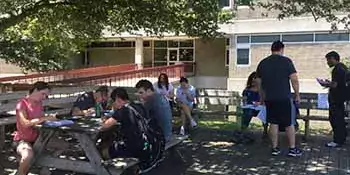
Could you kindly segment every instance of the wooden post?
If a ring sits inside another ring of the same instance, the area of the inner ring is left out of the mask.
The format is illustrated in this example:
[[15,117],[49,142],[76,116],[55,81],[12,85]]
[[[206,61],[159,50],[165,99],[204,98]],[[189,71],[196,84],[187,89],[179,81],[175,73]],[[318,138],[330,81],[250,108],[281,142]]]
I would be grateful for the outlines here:
[[307,115],[305,117],[304,121],[305,125],[304,138],[305,142],[307,140],[310,133],[310,122],[309,118],[310,114],[310,110],[308,107],[307,111]]

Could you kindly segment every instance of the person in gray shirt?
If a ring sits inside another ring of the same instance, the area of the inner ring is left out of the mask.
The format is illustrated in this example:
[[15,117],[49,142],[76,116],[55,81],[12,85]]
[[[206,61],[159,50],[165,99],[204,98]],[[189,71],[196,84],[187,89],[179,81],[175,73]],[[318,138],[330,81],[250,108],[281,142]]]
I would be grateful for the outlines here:
[[150,81],[146,80],[141,80],[136,84],[137,94],[142,102],[144,103],[145,107],[148,112],[150,117],[154,118],[157,122],[159,126],[162,130],[165,138],[166,143],[170,140],[172,133],[172,114],[170,106],[166,98],[160,94],[155,91],[153,85]]

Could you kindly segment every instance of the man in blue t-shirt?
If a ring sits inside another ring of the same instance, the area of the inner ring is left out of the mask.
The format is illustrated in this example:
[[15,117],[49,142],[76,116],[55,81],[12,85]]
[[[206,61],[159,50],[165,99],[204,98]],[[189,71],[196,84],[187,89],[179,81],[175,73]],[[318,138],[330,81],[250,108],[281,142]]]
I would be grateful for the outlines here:
[[97,90],[93,91],[85,92],[83,94],[79,95],[75,102],[74,102],[71,113],[74,116],[86,116],[95,114],[95,108],[98,104],[101,110],[105,110],[107,105],[108,95],[108,87],[106,86],[99,86]]
[[295,139],[296,111],[291,92],[290,83],[291,81],[295,96],[294,100],[298,103],[300,100],[298,76],[295,68],[291,59],[287,57],[283,56],[284,50],[284,44],[280,41],[275,41],[271,47],[272,54],[260,62],[257,68],[257,72],[258,82],[260,82],[260,89],[262,102],[264,102],[266,106],[267,122],[270,123],[270,136],[272,143],[272,155],[279,155],[281,152],[278,146],[278,135],[279,127],[285,127],[287,136],[289,141],[289,156],[301,156],[302,151],[295,146]]
[[158,125],[162,130],[165,138],[166,143],[170,140],[172,133],[172,114],[170,106],[168,100],[163,96],[155,91],[153,85],[150,81],[146,80],[140,80],[136,85],[137,93],[140,98],[140,100],[144,103],[145,107],[148,112],[149,116],[153,118],[157,121]]

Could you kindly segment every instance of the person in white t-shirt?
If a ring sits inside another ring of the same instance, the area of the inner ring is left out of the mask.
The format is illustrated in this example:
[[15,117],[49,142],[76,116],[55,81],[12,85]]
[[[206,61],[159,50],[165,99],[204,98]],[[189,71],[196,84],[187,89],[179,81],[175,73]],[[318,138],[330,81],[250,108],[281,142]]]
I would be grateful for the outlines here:
[[175,95],[174,94],[174,88],[173,86],[169,81],[167,74],[163,73],[161,73],[158,78],[158,81],[153,85],[156,92],[157,92],[163,96],[168,100],[171,107],[172,109],[174,101],[173,100]]

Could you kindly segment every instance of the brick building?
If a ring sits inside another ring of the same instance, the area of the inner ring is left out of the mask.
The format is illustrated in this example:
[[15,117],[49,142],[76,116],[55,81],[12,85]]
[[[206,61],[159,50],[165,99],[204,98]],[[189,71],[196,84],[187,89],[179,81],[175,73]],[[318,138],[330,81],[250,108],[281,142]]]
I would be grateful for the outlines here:
[[325,90],[316,83],[315,78],[320,77],[328,78],[330,76],[329,69],[324,58],[325,54],[332,50],[338,51],[343,58],[349,57],[349,51],[350,46],[349,33],[342,31],[331,32],[331,25],[325,21],[322,20],[315,22],[312,16],[306,16],[290,18],[279,21],[276,17],[277,12],[269,11],[268,17],[262,17],[261,14],[267,12],[263,9],[256,9],[253,11],[247,7],[239,7],[237,17],[234,22],[233,31],[231,38],[231,62],[229,70],[228,85],[228,89],[235,90],[243,90],[246,79],[251,71],[255,71],[259,61],[269,55],[271,43],[276,40],[281,40],[286,44],[285,54],[293,60],[296,68],[299,73],[300,83],[302,92],[324,92]]

